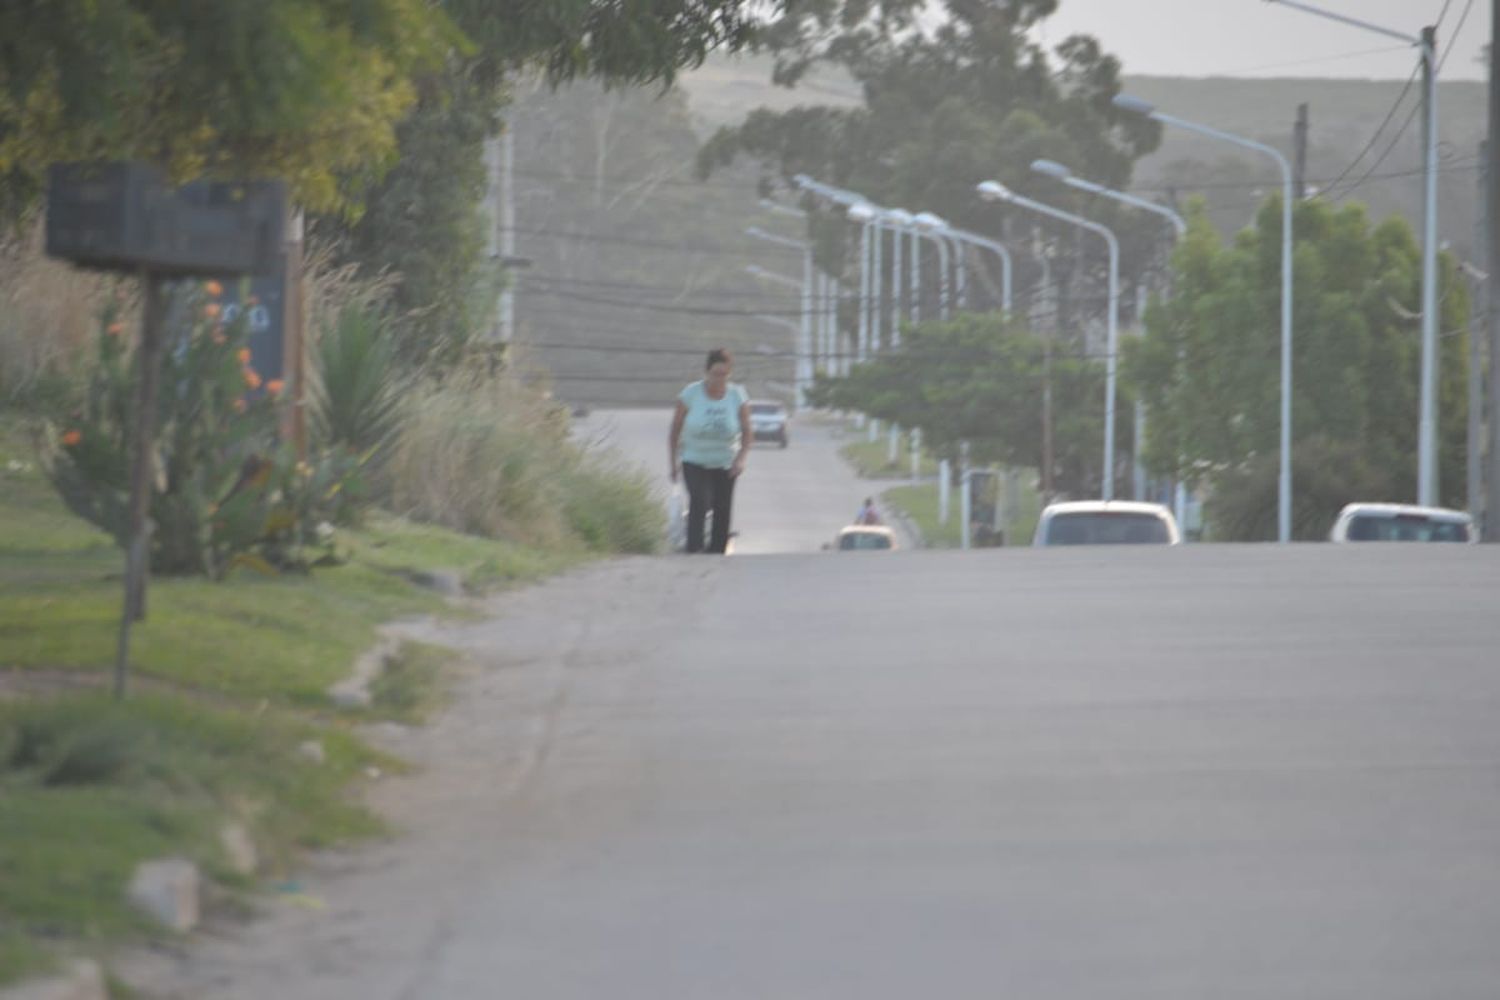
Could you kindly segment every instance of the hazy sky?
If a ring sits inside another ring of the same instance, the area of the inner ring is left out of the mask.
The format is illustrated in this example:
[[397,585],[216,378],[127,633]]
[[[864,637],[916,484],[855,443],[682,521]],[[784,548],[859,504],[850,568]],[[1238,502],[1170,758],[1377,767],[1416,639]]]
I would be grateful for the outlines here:
[[[1416,50],[1403,48],[1397,40],[1261,0],[1062,0],[1058,13],[1047,22],[1043,39],[1051,44],[1082,31],[1098,37],[1109,51],[1122,59],[1127,73],[1159,75],[1314,76],[1406,79],[1416,61]],[[1443,79],[1482,79],[1486,73],[1477,61],[1490,30],[1491,0],[1375,0],[1307,0],[1325,8],[1414,35],[1449,8],[1437,31],[1440,49],[1450,44],[1466,6],[1472,5],[1441,74]]]

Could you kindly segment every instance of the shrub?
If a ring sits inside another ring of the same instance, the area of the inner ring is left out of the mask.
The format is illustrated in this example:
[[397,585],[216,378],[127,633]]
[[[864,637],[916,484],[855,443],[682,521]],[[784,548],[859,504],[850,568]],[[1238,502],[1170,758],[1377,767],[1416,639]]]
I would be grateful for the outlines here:
[[[182,331],[172,333],[164,359],[157,413],[156,476],[150,501],[152,570],[162,573],[203,573],[219,578],[237,563],[247,562],[263,568],[306,568],[311,548],[327,540],[317,527],[333,515],[344,481],[357,470],[357,459],[331,454],[306,463],[278,443],[280,384],[266,383],[250,368],[244,321],[226,325],[218,322],[217,285],[212,282],[177,296],[173,313],[188,315]],[[113,305],[105,310],[97,337],[97,359],[83,399],[60,434],[52,433],[43,444],[43,460],[54,486],[72,511],[111,534],[123,546],[128,535],[129,449],[135,414],[135,355]]]
[[414,388],[411,408],[387,464],[391,503],[399,514],[466,532],[544,546],[579,544],[600,551],[651,552],[661,534],[661,506],[652,497],[645,479],[586,451],[570,439],[570,422],[566,410],[504,373],[491,374],[482,367],[459,369],[440,382],[427,381]]
[[[315,350],[316,383],[312,394],[314,420],[317,437],[327,448],[358,456],[368,475],[377,477],[403,420],[410,378],[399,366],[393,332],[382,313],[368,306],[352,305],[340,310],[330,326],[320,331]],[[367,479],[359,481],[360,500],[368,500],[370,487]]]

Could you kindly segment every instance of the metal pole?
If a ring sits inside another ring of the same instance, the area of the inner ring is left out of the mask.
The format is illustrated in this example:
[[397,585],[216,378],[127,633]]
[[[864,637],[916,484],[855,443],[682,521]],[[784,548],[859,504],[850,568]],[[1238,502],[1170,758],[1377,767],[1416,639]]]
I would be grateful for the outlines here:
[[[1142,457],[1142,453],[1146,437],[1146,413],[1143,399],[1138,397],[1134,402],[1134,428],[1132,450],[1132,496],[1137,501],[1146,500],[1146,475]],[[1148,299],[1146,283],[1142,282],[1137,285],[1136,315],[1139,335],[1144,336],[1144,315]]]
[[1488,200],[1487,143],[1481,141],[1479,157],[1478,201],[1480,208],[1476,221],[1474,254],[1477,264],[1478,273],[1471,272],[1471,298],[1469,322],[1466,461],[1467,508],[1476,525],[1482,523],[1482,515],[1485,505],[1481,448],[1484,425],[1484,382],[1482,341],[1484,330],[1484,312],[1481,303],[1485,289],[1483,272],[1487,269],[1485,221],[1488,217]]
[[921,277],[921,251],[920,238],[917,231],[914,227],[909,230],[911,243],[910,250],[910,266],[911,270],[910,283],[911,292],[910,301],[910,313],[912,324],[920,322]]
[[1103,499],[1112,500],[1114,492],[1114,462],[1118,349],[1119,265],[1119,250],[1118,241],[1110,230],[1100,227],[1101,234],[1105,236],[1109,247],[1109,294],[1107,326],[1106,390],[1105,433]]
[[900,327],[904,305],[903,292],[902,242],[903,232],[901,228],[892,226],[892,300],[891,323],[889,344],[893,349],[900,346]]
[[[1283,543],[1291,541],[1292,501],[1291,445],[1292,412],[1293,272],[1292,268],[1294,187],[1291,165],[1281,152],[1263,143],[1151,109],[1146,113],[1155,120],[1247,148],[1258,150],[1276,161],[1283,177],[1281,352],[1280,461],[1278,480],[1278,540]],[[1135,102],[1119,94],[1114,100],[1117,105],[1130,109]],[[1288,6],[1302,6],[1285,0],[1278,0]]]
[[1487,543],[1500,543],[1500,0],[1492,0],[1492,31],[1489,52],[1488,131],[1489,137],[1486,166],[1488,187],[1486,233],[1488,348],[1488,482],[1486,510],[1482,538]]
[[951,498],[951,464],[946,458],[939,461],[939,522],[942,526],[947,524],[950,516]]
[[807,406],[807,394],[813,379],[813,362],[812,358],[814,301],[814,284],[816,276],[811,245],[803,247],[803,277],[801,299],[801,329],[798,355],[796,360],[797,404],[801,409]]
[[940,236],[934,239],[937,247],[939,256],[939,317],[941,321],[946,322],[951,318],[950,303],[950,286],[952,282],[950,254],[945,240]]
[[969,458],[969,444],[965,440],[961,445],[960,485],[961,489],[960,507],[961,519],[961,549],[968,550],[971,546],[972,496],[972,479]]
[[1424,225],[1421,377],[1420,394],[1418,503],[1429,506],[1439,504],[1438,433],[1438,303],[1437,166],[1438,144],[1436,40],[1434,27],[1426,27],[1422,33],[1422,55],[1425,85],[1424,116],[1426,148],[1424,162]]
[[858,360],[863,361],[867,350],[870,325],[871,295],[871,240],[870,225],[868,221],[861,225],[860,248],[860,277],[858,310],[858,337],[855,355]]
[[882,339],[882,326],[884,319],[884,290],[882,248],[884,237],[884,230],[878,221],[873,221],[872,288],[872,306],[874,310],[869,336],[869,346],[872,354],[880,351]]
[[953,249],[955,256],[955,292],[957,307],[960,311],[966,311],[968,307],[967,268],[967,251],[965,243],[957,238],[953,238]]

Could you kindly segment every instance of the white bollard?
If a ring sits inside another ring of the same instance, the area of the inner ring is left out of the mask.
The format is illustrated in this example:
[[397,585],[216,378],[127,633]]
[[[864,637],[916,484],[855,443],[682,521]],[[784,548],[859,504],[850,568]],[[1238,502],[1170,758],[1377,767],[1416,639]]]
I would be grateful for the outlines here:
[[900,435],[900,428],[892,422],[889,429],[887,452],[887,460],[888,464],[894,465],[897,461],[899,457]]
[[950,510],[951,472],[950,462],[946,459],[942,459],[939,464],[939,523],[945,526],[948,522]]
[[922,437],[920,429],[912,429],[910,436],[910,444],[911,454],[910,458],[911,470],[911,478],[914,483],[920,479],[921,445]]

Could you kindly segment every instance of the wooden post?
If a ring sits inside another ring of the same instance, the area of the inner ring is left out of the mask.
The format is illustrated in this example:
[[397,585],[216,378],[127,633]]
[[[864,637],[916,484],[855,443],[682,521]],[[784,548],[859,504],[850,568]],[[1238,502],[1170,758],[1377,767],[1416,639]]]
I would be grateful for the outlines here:
[[307,410],[308,404],[307,381],[307,357],[303,287],[303,239],[304,219],[301,209],[289,207],[284,248],[283,291],[283,354],[289,402],[282,428],[283,438],[293,442],[299,459],[305,459],[308,451]]
[[164,291],[162,279],[143,268],[141,278],[144,295],[143,323],[137,357],[139,370],[136,391],[136,418],[130,450],[129,540],[126,555],[123,608],[114,671],[114,696],[121,700],[126,694],[130,635],[133,622],[145,619],[151,536],[150,503],[155,477],[154,463],[157,401],[164,339]]

